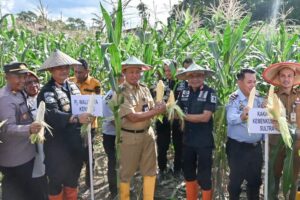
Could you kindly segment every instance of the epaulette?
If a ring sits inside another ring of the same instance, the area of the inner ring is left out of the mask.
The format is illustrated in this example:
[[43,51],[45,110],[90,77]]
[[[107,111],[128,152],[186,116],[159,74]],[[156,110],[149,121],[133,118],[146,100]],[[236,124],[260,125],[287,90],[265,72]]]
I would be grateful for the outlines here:
[[148,86],[144,83],[139,83],[139,85],[143,87],[147,87]]
[[236,92],[232,93],[229,97],[229,101],[233,101],[237,99],[238,95],[238,94],[239,93]]

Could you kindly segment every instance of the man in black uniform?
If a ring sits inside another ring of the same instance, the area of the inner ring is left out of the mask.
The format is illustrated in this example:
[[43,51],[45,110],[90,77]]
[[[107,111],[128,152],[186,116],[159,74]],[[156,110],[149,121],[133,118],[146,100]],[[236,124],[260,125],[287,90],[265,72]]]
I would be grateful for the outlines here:
[[93,118],[90,114],[86,113],[78,115],[72,115],[71,108],[71,95],[76,95],[80,94],[78,87],[72,82],[68,81],[70,67],[74,65],[80,65],[80,63],[67,55],[57,50],[51,54],[40,69],[40,71],[49,70],[53,78],[42,88],[38,96],[38,102],[45,101],[47,110],[45,116],[45,121],[53,128],[52,131],[53,137],[48,132],[46,135],[46,140],[44,146],[46,171],[49,181],[49,200],[77,200],[77,190],[78,180],[83,163],[84,149],[83,142],[80,133],[80,125],[92,122]]
[[[174,166],[173,171],[175,176],[178,176],[180,174],[182,166],[181,162],[182,146],[182,132],[180,128],[179,120],[174,120],[172,127],[166,116],[163,119],[163,123],[157,119],[156,126],[158,153],[159,178],[161,181],[165,176],[167,164],[167,153],[171,140],[171,134],[172,136],[172,141],[174,148],[175,153],[174,158]],[[173,80],[171,66],[172,64],[176,70],[176,62],[168,60],[164,60],[164,67],[165,77],[167,77],[162,80],[165,86],[164,96],[164,100],[166,103],[169,97],[171,89],[174,91],[175,99],[180,92],[184,89],[184,84],[178,85],[174,79]]]
[[204,84],[205,77],[213,74],[213,72],[205,69],[196,64],[192,63],[184,72],[177,75],[177,78],[183,80],[188,80],[189,87],[182,91],[178,98],[178,104],[186,115],[185,118],[185,127],[183,137],[183,166],[184,176],[186,183],[186,195],[188,200],[194,200],[198,199],[198,183],[202,189],[202,200],[212,200],[212,183],[211,179],[212,159],[212,151],[214,146],[214,142],[212,133],[213,129],[213,122],[212,115],[216,108],[217,98],[214,90]]

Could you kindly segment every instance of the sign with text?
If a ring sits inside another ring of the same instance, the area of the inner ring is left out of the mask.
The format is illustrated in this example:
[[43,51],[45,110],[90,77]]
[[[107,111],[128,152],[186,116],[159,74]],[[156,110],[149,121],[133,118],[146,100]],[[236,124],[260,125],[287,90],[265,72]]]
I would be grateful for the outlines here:
[[249,111],[248,126],[248,131],[249,133],[268,134],[279,134],[279,132],[274,126],[271,119],[268,115],[267,110],[264,108],[253,108]]
[[[89,98],[90,100],[90,95],[71,95],[71,100],[72,114],[76,115],[79,114],[87,112],[88,104]],[[94,109],[93,115],[99,117],[99,116],[102,117],[103,115],[103,100],[101,95],[96,95],[96,97]]]

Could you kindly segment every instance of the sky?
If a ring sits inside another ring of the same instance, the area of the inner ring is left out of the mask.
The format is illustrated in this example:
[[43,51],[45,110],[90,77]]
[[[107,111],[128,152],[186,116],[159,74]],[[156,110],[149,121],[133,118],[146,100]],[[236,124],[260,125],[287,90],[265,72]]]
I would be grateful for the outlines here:
[[[85,20],[88,25],[92,25],[92,18],[94,17],[93,13],[100,14],[99,2],[101,1],[106,9],[110,11],[112,10],[111,0],[46,0],[42,0],[43,4],[47,7],[48,15],[50,19],[61,19],[65,20],[69,17],[81,18],[81,19]],[[150,11],[150,21],[153,25],[155,18],[165,23],[169,14],[170,9],[173,5],[178,3],[178,0],[141,0],[142,2],[146,4]],[[2,15],[7,13],[11,13],[15,14],[20,12],[29,10],[37,13],[38,0],[0,0],[1,10]],[[124,15],[125,27],[128,28],[134,27],[140,23],[140,19],[136,7],[140,2],[140,0],[135,0],[131,0],[126,9]],[[115,2],[117,0],[112,0]]]

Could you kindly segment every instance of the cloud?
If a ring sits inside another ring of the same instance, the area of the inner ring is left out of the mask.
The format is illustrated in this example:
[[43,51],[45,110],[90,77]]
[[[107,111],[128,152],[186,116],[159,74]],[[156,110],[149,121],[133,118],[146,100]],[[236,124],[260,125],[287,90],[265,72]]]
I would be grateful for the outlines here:
[[[95,0],[42,0],[43,3],[47,8],[49,18],[60,19],[62,14],[64,20],[69,17],[80,18],[86,21],[88,25],[91,25],[92,21],[91,19],[94,17],[93,13],[100,14],[99,1]],[[169,12],[173,5],[179,1],[177,0],[171,0],[167,1],[157,0],[142,0],[147,6],[149,10],[150,18],[150,23],[153,24],[157,19],[165,23],[166,23]],[[14,13],[18,13],[22,11],[30,10],[37,13],[38,0],[2,0],[6,5],[2,7],[2,15],[5,12]],[[139,25],[140,21],[140,17],[136,8],[140,1],[141,0],[131,0],[126,9],[124,15],[125,26],[129,28]],[[112,10],[112,5],[108,4],[109,0],[105,1],[101,0],[104,6],[108,11]],[[113,1],[116,2],[116,0]]]

